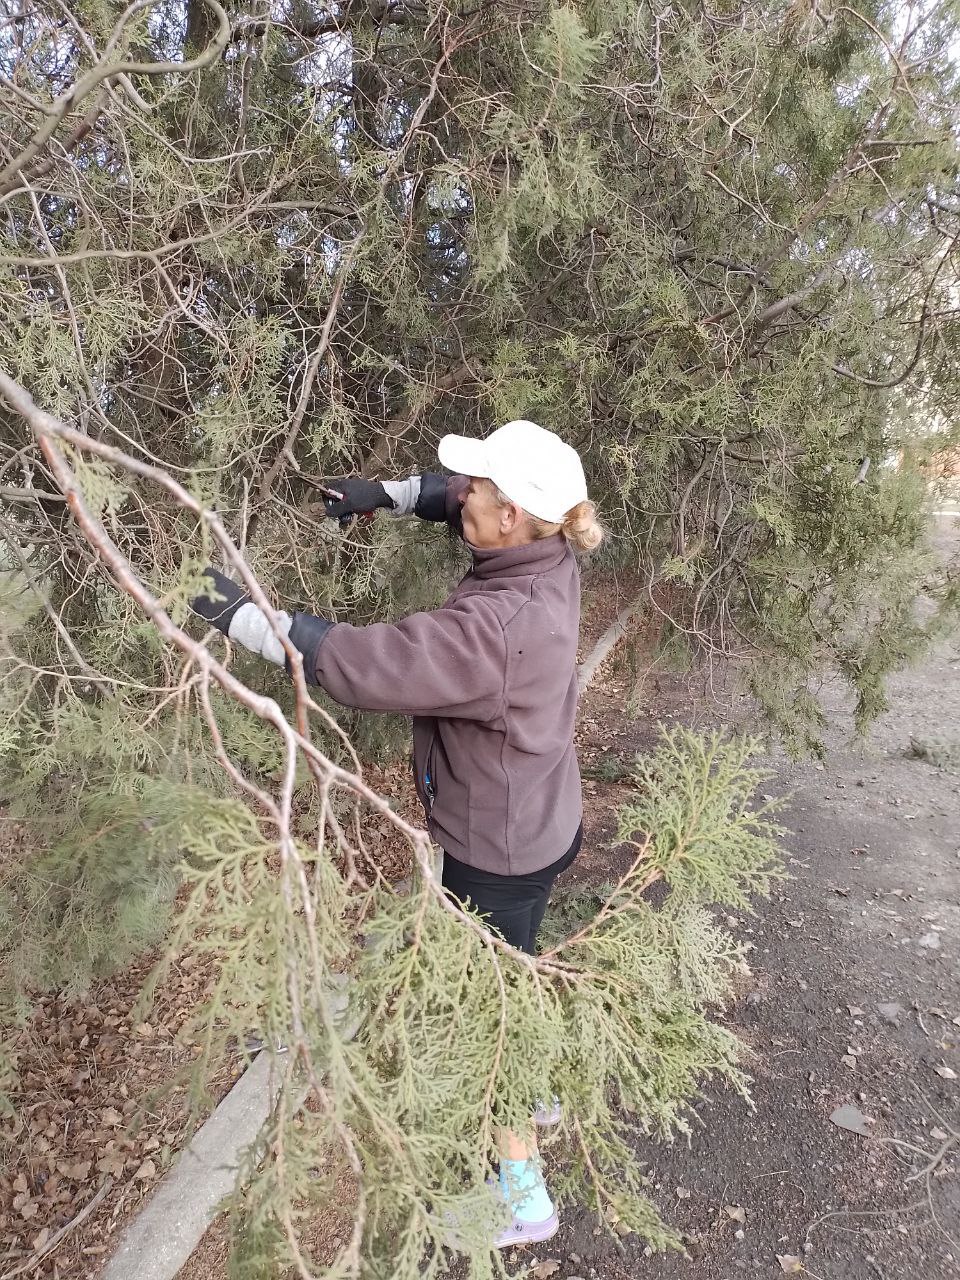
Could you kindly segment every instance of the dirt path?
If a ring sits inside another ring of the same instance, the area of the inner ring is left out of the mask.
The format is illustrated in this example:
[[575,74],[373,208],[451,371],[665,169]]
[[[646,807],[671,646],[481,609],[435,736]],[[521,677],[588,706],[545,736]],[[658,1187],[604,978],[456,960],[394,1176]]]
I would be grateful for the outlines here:
[[[793,764],[778,756],[770,794],[792,795],[785,816],[790,883],[741,930],[752,943],[753,990],[727,1012],[727,1020],[754,1049],[753,1112],[729,1091],[710,1092],[695,1108],[703,1124],[690,1142],[644,1150],[655,1174],[654,1193],[666,1217],[687,1235],[688,1255],[649,1258],[634,1239],[615,1245],[585,1212],[567,1211],[561,1234],[538,1254],[561,1262],[556,1278],[734,1280],[740,1275],[784,1275],[776,1256],[800,1258],[810,1275],[826,1280],[940,1280],[960,1276],[960,1150],[955,1143],[929,1176],[906,1181],[934,1157],[960,1125],[960,771],[946,772],[911,754],[911,740],[960,739],[960,641],[956,640],[892,683],[891,708],[862,745],[849,742],[840,689],[826,690],[832,712],[826,763]],[[585,755],[647,748],[652,717],[719,722],[741,719],[736,695],[694,704],[678,680],[648,679],[633,727],[606,713],[626,704],[629,681],[614,672],[585,703]],[[598,823],[578,877],[609,874],[611,856],[599,847],[610,825],[606,815]],[[867,1138],[841,1130],[829,1120],[834,1109],[848,1102],[869,1118]],[[596,782],[594,816],[604,815],[606,784]]]

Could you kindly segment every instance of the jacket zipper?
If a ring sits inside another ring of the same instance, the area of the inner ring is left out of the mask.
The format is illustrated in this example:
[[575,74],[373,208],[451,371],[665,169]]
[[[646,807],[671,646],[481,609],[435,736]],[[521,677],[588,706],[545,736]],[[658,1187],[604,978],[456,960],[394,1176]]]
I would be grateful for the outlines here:
[[435,731],[428,748],[423,780],[425,796],[427,800],[427,813],[431,812],[436,798],[436,789],[433,774],[433,758],[436,739]]

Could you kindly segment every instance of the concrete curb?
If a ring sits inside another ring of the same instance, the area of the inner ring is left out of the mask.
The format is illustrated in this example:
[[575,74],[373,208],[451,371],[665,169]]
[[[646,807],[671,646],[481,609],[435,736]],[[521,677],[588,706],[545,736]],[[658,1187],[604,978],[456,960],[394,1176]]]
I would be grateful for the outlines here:
[[[117,1249],[104,1270],[101,1280],[173,1280],[196,1248],[208,1227],[218,1217],[223,1199],[233,1191],[242,1157],[257,1137],[268,1117],[279,1088],[280,1072],[271,1073],[272,1054],[261,1051],[195,1135],[145,1205],[125,1229]],[[353,1039],[359,1026],[360,1016],[350,1009],[350,978],[346,975],[336,975],[327,997],[334,1021],[341,1024],[344,1039]]]
[[172,1280],[190,1256],[210,1224],[217,1217],[221,1201],[233,1190],[242,1153],[253,1143],[269,1115],[279,1079],[271,1079],[271,1055],[261,1052],[202,1126],[141,1211],[129,1225],[103,1274],[103,1280]]

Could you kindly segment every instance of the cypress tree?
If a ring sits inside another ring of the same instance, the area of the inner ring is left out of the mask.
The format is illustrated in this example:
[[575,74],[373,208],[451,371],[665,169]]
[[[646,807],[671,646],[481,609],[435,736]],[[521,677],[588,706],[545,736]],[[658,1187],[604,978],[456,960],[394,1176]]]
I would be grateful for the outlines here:
[[[102,0],[62,6],[38,0],[11,17],[1,51],[0,370],[12,380],[0,416],[4,798],[29,831],[28,851],[3,870],[4,1004],[18,1018],[36,988],[74,989],[168,934],[220,957],[210,1054],[252,1026],[293,1043],[284,1095],[255,1161],[237,1267],[297,1256],[300,1220],[342,1161],[355,1179],[360,1209],[344,1269],[441,1270],[451,1214],[481,1190],[490,1153],[483,1101],[516,1120],[534,1089],[560,1088],[572,1101],[568,1189],[666,1243],[630,1156],[624,1123],[667,1131],[705,1070],[737,1076],[735,1044],[708,1016],[740,958],[705,906],[766,888],[775,830],[745,804],[756,779],[744,744],[670,736],[643,772],[621,834],[658,833],[595,925],[531,969],[439,901],[423,839],[362,788],[343,735],[280,674],[232,653],[226,679],[144,613],[145,599],[197,641],[185,607],[201,568],[229,534],[274,601],[361,623],[435,604],[461,561],[442,533],[388,522],[343,532],[318,517],[315,477],[357,469],[387,477],[431,467],[437,438],[525,415],[556,429],[580,450],[612,537],[603,563],[635,569],[671,645],[713,658],[737,653],[768,723],[795,747],[817,749],[822,714],[813,681],[833,670],[851,685],[861,726],[883,707],[884,678],[945,624],[959,592],[936,568],[925,539],[927,455],[954,442],[957,191],[955,5],[805,4],[437,3],[163,0],[133,10]],[[363,856],[361,831],[372,806],[398,826],[422,875],[406,897],[382,883]],[[345,969],[354,973],[360,1033],[348,1042],[319,995]],[[396,750],[401,725],[336,712],[360,755]],[[672,885],[668,907],[654,912],[641,891],[654,869]],[[185,863],[195,896],[175,922],[171,903]],[[80,438],[36,417],[19,388]],[[120,564],[143,591],[118,590]]]

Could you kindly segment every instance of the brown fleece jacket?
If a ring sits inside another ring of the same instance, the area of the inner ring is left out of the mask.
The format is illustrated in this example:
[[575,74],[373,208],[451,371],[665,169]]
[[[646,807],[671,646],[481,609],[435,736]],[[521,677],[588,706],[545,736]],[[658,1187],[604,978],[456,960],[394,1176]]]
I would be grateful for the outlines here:
[[400,712],[414,717],[414,770],[432,837],[450,854],[469,865],[504,875],[518,876],[537,871],[557,860],[570,846],[582,818],[581,785],[573,738],[577,699],[576,654],[579,627],[580,581],[577,562],[561,533],[523,546],[491,550],[472,549],[473,566],[440,609],[411,615],[394,624],[333,625],[316,651],[316,681],[341,703],[367,710]]

